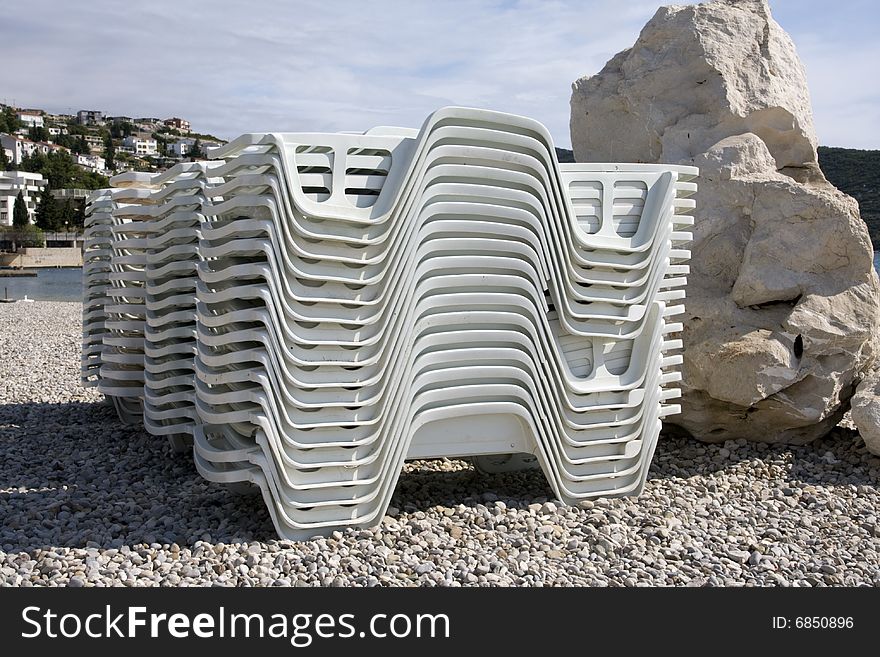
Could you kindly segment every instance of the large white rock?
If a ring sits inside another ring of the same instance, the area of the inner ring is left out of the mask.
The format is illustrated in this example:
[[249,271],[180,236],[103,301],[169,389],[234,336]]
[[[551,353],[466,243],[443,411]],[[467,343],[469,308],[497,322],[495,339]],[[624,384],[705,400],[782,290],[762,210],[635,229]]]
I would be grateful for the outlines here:
[[661,162],[695,164],[701,170],[685,323],[682,414],[671,419],[702,440],[719,441],[735,438],[803,443],[826,433],[844,414],[856,384],[876,358],[880,320],[880,286],[873,268],[870,242],[855,201],[827,183],[818,166],[815,135],[805,73],[790,38],[772,18],[764,0],[721,0],[701,5],[661,7],[643,30],[633,47],[616,55],[599,74],[574,82],[571,103],[571,136],[576,161]]
[[858,386],[855,394],[851,401],[852,405],[851,417],[865,443],[868,450],[874,454],[880,455],[880,369],[876,369],[867,374],[865,378]]

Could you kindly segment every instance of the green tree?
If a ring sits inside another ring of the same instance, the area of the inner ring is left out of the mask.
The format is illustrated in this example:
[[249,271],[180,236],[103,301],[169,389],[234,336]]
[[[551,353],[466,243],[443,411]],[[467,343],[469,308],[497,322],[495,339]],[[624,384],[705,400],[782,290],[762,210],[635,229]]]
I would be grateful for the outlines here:
[[69,230],[75,226],[76,222],[76,209],[73,200],[68,198],[61,207],[60,212],[58,217],[57,230]]
[[111,171],[115,169],[115,149],[113,144],[112,137],[108,134],[105,140],[105,148],[104,155],[106,168]]
[[30,172],[39,173],[46,179],[51,189],[75,188],[96,189],[108,186],[109,182],[106,177],[78,166],[69,154],[61,151],[45,154],[36,152],[32,155],[24,158],[21,164],[21,170]]
[[196,138],[192,145],[188,148],[188,156],[194,160],[205,156],[202,150],[200,138]]
[[[24,157],[21,162],[21,170],[41,174],[48,182],[48,186],[53,189],[60,189],[68,186],[70,175],[67,164],[64,160],[69,158],[66,153],[49,152],[48,154],[36,151],[29,155]],[[69,165],[73,166],[72,160]]]
[[160,132],[152,132],[152,138],[156,140],[157,146],[158,154],[164,157],[167,156],[167,149],[168,141],[166,137]]
[[73,135],[82,135],[93,134],[88,127],[79,124],[75,117],[67,122],[68,134]]
[[47,129],[45,127],[31,126],[28,131],[28,137],[31,141],[40,142],[47,142],[50,136]]
[[9,169],[10,165],[8,158],[6,155],[6,150],[0,145],[0,171],[5,171]]
[[21,127],[21,123],[15,110],[10,106],[6,106],[0,114],[0,132],[13,133]]
[[13,226],[20,227],[29,225],[29,216],[22,191],[19,191],[14,202],[13,215]]
[[42,230],[33,225],[27,225],[23,230],[23,246],[30,247],[45,247],[45,237]]
[[51,193],[48,184],[42,191],[36,209],[35,223],[41,230],[57,230],[60,223],[60,218],[58,204],[54,196]]
[[76,230],[81,231],[84,227],[85,212],[86,204],[85,199],[79,199],[74,201],[73,202],[73,217],[69,227],[72,230]]
[[125,121],[114,121],[109,128],[110,135],[114,138],[122,138],[130,136],[135,130],[135,126],[131,122]]
[[52,141],[57,145],[65,147],[71,149],[75,141],[70,135],[60,134],[55,135]]
[[8,228],[3,231],[2,239],[10,241],[12,245],[12,251],[15,252],[19,246],[26,247],[41,247],[45,246],[45,237],[42,230],[35,226],[29,224],[24,226]]
[[90,151],[89,146],[85,139],[85,135],[58,134],[53,141],[58,145],[62,146],[77,154],[88,154]]

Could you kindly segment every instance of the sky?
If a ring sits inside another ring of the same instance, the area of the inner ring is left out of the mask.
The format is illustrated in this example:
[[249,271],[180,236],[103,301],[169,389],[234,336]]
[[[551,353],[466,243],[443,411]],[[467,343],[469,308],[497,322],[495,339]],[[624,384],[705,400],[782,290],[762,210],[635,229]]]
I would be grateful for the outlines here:
[[[560,147],[570,145],[568,125],[571,83],[580,76],[596,74],[612,55],[630,46],[662,2],[627,0],[365,0],[228,1],[156,0],[135,3],[99,0],[71,5],[68,0],[47,0],[36,6],[25,2],[8,3],[3,12],[4,64],[0,69],[0,101],[57,112],[96,109],[114,115],[187,118],[196,130],[229,139],[244,132],[364,130],[377,125],[420,126],[428,114],[445,105],[477,106],[527,115],[546,124]],[[790,33],[806,66],[820,144],[856,148],[880,148],[880,94],[876,64],[880,59],[880,4],[873,0],[770,0],[775,19]]]

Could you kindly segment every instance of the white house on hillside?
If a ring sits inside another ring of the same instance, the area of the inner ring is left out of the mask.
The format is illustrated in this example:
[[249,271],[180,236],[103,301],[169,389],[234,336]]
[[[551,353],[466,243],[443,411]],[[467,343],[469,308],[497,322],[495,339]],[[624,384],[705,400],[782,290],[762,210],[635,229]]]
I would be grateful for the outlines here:
[[158,152],[157,141],[151,137],[139,135],[133,135],[126,137],[123,141],[123,147],[138,156],[156,155]]
[[75,159],[76,163],[81,166],[95,171],[101,174],[105,169],[105,159],[97,155],[88,155],[76,154]]
[[184,157],[191,148],[194,141],[193,139],[181,139],[173,143],[169,142],[167,145],[167,154],[170,156]]
[[46,142],[36,142],[12,135],[2,134],[0,137],[0,146],[12,154],[9,158],[12,163],[17,165],[21,164],[23,158],[31,155],[35,152],[40,152],[46,154],[50,152],[69,152],[66,148]]
[[[170,156],[183,157],[187,156],[196,140],[193,138],[182,138],[173,143],[168,142],[167,149],[167,154]],[[218,142],[209,140],[207,141],[200,141],[200,145],[203,155],[207,149],[217,147],[223,144]]]
[[12,226],[14,206],[17,195],[21,190],[32,224],[35,217],[36,206],[38,197],[46,183],[41,174],[15,171],[0,171],[0,226]]
[[18,118],[22,123],[25,128],[39,127],[44,127],[44,119],[41,112],[34,110],[20,110],[18,113]]
[[99,136],[93,135],[85,135],[84,137],[86,142],[88,145],[91,152],[102,152],[105,146],[104,139]]

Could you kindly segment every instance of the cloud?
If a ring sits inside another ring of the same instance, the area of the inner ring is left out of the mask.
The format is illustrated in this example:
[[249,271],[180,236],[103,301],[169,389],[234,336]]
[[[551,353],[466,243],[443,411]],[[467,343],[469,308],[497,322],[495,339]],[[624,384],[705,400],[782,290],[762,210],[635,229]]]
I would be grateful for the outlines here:
[[[446,104],[479,106],[528,115],[544,122],[560,145],[567,146],[570,85],[577,77],[597,72],[612,55],[632,44],[642,26],[657,11],[657,2],[604,0],[452,0],[440,3],[397,1],[302,1],[294,3],[217,1],[207,4],[157,0],[143,5],[97,0],[67,11],[68,3],[52,0],[37,14],[25,4],[12,4],[4,13],[5,51],[17,65],[4,67],[2,95],[6,100],[61,112],[93,107],[114,114],[164,117],[174,115],[190,119],[196,129],[228,137],[251,130],[361,130],[380,124],[419,126],[431,111]],[[879,147],[875,99],[852,66],[846,49],[837,40],[814,41],[811,35],[804,50],[816,105],[817,127],[824,143]],[[838,9],[819,5],[812,10],[812,25],[799,18],[792,36],[819,34],[824,16]],[[796,7],[788,0],[779,2],[782,13],[796,14]],[[843,29],[833,39],[847,39]],[[45,20],[62,14],[64,20]]]

